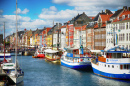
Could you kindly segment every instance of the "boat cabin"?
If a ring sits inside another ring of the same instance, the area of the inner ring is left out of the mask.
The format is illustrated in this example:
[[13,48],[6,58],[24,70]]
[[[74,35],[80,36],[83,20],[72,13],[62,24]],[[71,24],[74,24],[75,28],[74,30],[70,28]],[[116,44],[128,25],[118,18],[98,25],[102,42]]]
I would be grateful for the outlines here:
[[52,58],[50,59],[54,58],[58,58],[60,55],[59,54],[60,52],[56,50],[48,49],[46,50],[45,51],[45,57]]

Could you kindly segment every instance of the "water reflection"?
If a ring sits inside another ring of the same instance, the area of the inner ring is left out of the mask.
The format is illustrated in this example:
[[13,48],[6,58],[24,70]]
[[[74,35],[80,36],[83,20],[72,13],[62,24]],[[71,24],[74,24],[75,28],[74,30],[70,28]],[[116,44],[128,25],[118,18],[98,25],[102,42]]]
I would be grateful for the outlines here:
[[[22,68],[25,74],[23,83],[16,85],[14,86],[129,86],[130,82],[130,81],[116,80],[106,78],[102,77],[99,76],[94,74],[92,70],[84,71],[76,70],[65,67],[58,64],[54,64],[47,62],[43,59],[37,59],[33,58],[30,56],[23,56],[22,59],[23,60],[19,62],[21,63],[22,61]],[[19,57],[18,59],[20,59]]]
[[97,85],[98,86],[129,86],[130,85],[130,81],[122,80],[113,79],[102,77],[94,74],[92,75],[91,76],[92,80],[93,78],[93,83]]

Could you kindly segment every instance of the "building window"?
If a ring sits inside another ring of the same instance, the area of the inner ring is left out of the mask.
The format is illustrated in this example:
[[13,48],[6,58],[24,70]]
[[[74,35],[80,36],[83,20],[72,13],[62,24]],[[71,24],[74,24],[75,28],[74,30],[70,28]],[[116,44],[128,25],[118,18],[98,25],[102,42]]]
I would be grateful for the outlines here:
[[129,23],[129,30],[130,28],[130,21]]
[[117,31],[117,24],[115,24],[115,28]]
[[126,24],[126,29],[128,29],[128,21]]
[[125,34],[123,32],[123,42],[125,39]]
[[130,32],[129,34],[129,42],[130,40]]
[[120,41],[122,41],[122,34],[120,34]]
[[127,34],[126,41],[128,41],[128,32]]
[[111,39],[111,43],[113,43],[112,37]]
[[118,38],[119,40],[120,42],[120,33]]
[[128,45],[126,45],[127,50],[128,49]]

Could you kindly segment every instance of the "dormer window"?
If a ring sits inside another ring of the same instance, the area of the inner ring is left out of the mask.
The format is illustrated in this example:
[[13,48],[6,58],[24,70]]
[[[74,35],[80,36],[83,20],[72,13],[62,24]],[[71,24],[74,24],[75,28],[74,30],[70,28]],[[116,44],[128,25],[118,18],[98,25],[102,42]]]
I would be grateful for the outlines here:
[[125,15],[122,15],[122,19],[125,19]]
[[117,17],[117,20],[119,20],[119,17]]
[[130,18],[130,14],[128,14],[128,18]]

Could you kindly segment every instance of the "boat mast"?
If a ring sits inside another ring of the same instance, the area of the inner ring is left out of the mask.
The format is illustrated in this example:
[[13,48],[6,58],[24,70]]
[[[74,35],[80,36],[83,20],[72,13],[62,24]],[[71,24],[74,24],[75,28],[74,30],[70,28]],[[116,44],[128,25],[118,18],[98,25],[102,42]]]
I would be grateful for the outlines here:
[[114,34],[113,38],[114,37],[113,39],[114,43],[114,47],[115,45],[115,27],[113,27],[113,36]]
[[5,56],[5,21],[4,24],[4,61],[6,61]]
[[[52,51],[53,49],[53,29],[52,31]],[[54,27],[54,18],[53,21],[53,25],[52,30]]]
[[16,36],[15,34],[16,39],[15,50],[15,67],[16,65],[15,69],[15,73],[17,73],[17,0],[16,1]]

